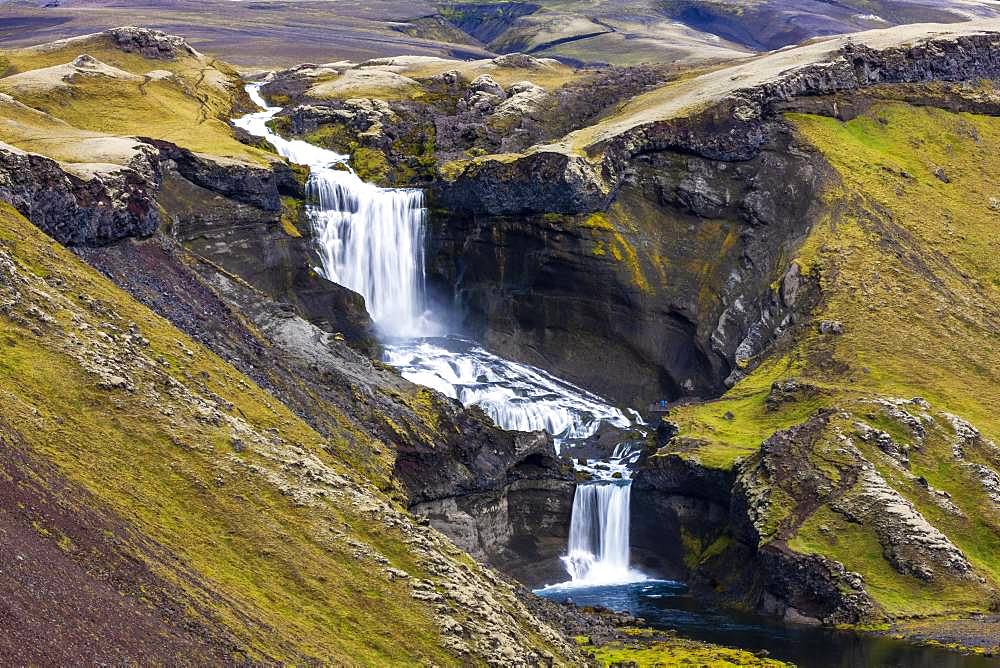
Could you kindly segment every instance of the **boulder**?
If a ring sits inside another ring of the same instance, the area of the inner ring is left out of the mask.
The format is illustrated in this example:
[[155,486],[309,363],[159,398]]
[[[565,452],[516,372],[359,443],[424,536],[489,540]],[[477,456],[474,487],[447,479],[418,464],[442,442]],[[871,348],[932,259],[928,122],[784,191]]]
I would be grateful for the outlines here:
[[129,26],[110,29],[104,32],[114,41],[116,47],[128,53],[135,53],[147,58],[166,60],[175,60],[179,56],[194,56],[199,58],[200,54],[181,37],[167,34],[161,31]]

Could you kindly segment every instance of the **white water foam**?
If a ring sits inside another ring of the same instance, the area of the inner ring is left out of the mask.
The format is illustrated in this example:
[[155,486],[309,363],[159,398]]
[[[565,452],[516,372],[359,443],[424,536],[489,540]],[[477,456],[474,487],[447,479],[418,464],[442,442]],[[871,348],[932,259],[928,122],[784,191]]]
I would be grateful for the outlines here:
[[578,485],[575,492],[568,546],[568,554],[562,558],[571,580],[552,587],[565,588],[617,585],[647,580],[646,576],[630,567],[630,502],[631,484],[627,481],[622,483],[608,482],[598,482]]
[[624,413],[585,390],[534,367],[510,361],[490,353],[474,343],[456,338],[389,343],[385,347],[387,362],[400,370],[403,376],[413,382],[434,388],[466,405],[478,405],[500,428],[521,431],[545,430],[555,437],[557,448],[566,439],[584,439],[595,434],[604,422],[626,429],[631,423]]

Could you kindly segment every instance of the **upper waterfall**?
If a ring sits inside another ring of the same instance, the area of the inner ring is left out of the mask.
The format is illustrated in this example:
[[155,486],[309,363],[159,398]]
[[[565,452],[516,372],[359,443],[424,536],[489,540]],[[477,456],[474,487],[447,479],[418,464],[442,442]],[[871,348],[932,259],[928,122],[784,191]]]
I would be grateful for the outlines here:
[[363,182],[353,173],[328,167],[313,170],[307,189],[310,199],[316,203],[309,212],[326,277],[363,295],[372,319],[384,334],[394,337],[426,336],[433,332],[424,307],[424,230],[425,214],[422,191],[413,189],[385,189]]
[[288,140],[274,133],[266,124],[283,108],[268,106],[260,93],[260,83],[246,87],[250,98],[265,110],[234,120],[235,124],[252,134],[263,137],[274,146],[278,153],[292,162],[311,167],[307,190],[309,200],[308,213],[321,262],[320,272],[327,279],[354,290],[365,298],[368,311],[379,330],[386,336],[408,338],[434,334],[434,328],[425,311],[424,242],[425,213],[422,190],[414,189],[387,189],[365,182],[350,170],[346,156],[300,140]]

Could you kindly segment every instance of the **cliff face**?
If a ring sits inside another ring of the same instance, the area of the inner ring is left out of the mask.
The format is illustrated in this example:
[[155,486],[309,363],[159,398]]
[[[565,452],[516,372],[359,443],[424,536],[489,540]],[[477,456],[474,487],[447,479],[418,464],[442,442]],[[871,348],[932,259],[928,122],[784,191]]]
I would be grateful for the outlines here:
[[96,171],[83,177],[65,172],[56,162],[42,156],[26,153],[0,142],[0,199],[10,203],[23,215],[32,219],[44,231],[62,243],[74,245],[100,245],[132,236],[148,236],[158,228],[160,217],[153,196],[155,186],[150,177],[155,165],[151,151],[140,157],[138,169],[126,168]]
[[[809,226],[826,168],[779,122],[762,129],[767,138],[752,159],[730,162],[666,151],[646,153],[630,162],[628,175],[607,207],[590,214],[526,213],[497,216],[462,208],[433,217],[431,240],[432,274],[443,292],[451,285],[471,331],[505,354],[555,368],[561,375],[627,404],[642,405],[653,399],[716,395],[730,385],[775,335],[787,328],[808,305],[786,260]],[[500,200],[508,190],[505,180],[488,181]],[[552,203],[536,188],[535,207]],[[531,172],[524,182],[544,181],[545,173]],[[770,288],[776,282],[787,286],[783,298]],[[517,194],[506,201],[516,207]]]
[[571,466],[557,458],[550,438],[543,433],[514,435],[504,441],[513,441],[513,450],[492,450],[482,445],[483,439],[464,437],[455,440],[447,451],[413,450],[402,448],[394,471],[410,488],[411,511],[428,517],[431,524],[453,539],[474,557],[497,568],[532,588],[565,580],[566,572],[560,558],[565,552],[572,510],[575,481]]
[[676,436],[647,460],[636,477],[637,544],[649,566],[690,579],[710,593],[795,620],[895,624],[914,615],[926,615],[930,629],[947,616],[995,611],[998,583],[994,548],[1000,535],[995,497],[997,473],[995,371],[998,301],[996,253],[991,249],[998,205],[994,147],[999,137],[996,117],[935,109],[933,101],[951,110],[964,98],[981,110],[998,100],[994,85],[979,83],[958,90],[942,86],[917,88],[920,107],[900,101],[903,89],[872,89],[869,100],[838,98],[862,110],[848,120],[805,114],[788,114],[800,137],[822,154],[836,175],[823,196],[829,207],[795,253],[803,284],[813,283],[821,296],[808,324],[797,328],[738,384],[716,401],[673,409]]
[[[472,159],[435,185],[430,258],[434,278],[443,292],[452,291],[465,313],[468,328],[505,354],[543,365],[621,401],[641,405],[650,399],[716,395],[752,369],[764,349],[811,307],[812,292],[787,260],[818,215],[818,195],[829,172],[822,157],[801,141],[780,114],[797,108],[847,118],[865,108],[863,91],[892,84],[975,81],[1000,75],[1000,36],[986,33],[933,39],[915,46],[887,45],[885,37],[800,48],[804,54],[796,59],[780,54],[664,88],[663,100],[683,99],[690,89],[693,108],[664,111],[650,104],[658,92],[639,97],[618,114],[551,146],[540,146],[524,154]],[[955,94],[952,104],[962,109],[990,111],[989,102]],[[597,351],[614,363],[596,370],[590,363]],[[750,87],[739,86],[746,79],[761,81]]]

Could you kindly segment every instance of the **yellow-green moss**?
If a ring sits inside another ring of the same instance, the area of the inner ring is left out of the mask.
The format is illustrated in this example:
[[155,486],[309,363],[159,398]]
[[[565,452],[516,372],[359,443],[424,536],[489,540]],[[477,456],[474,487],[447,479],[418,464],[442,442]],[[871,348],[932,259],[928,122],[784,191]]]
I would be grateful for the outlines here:
[[380,150],[363,147],[355,148],[351,156],[351,163],[358,176],[365,181],[377,183],[383,183],[390,172],[390,166],[384,153]]
[[302,201],[291,197],[281,197],[282,207],[280,222],[282,229],[289,237],[296,238],[301,238],[302,234],[296,225],[301,221],[304,208]]
[[[12,69],[23,72],[69,63],[84,52],[110,65],[143,78],[138,80],[126,80],[102,76],[77,77],[64,85],[22,87],[13,79],[0,80],[0,92],[9,93],[19,102],[67,123],[74,129],[111,136],[146,136],[169,141],[197,152],[262,164],[270,160],[265,151],[245,145],[236,140],[228,119],[232,116],[238,79],[236,73],[224,64],[185,56],[173,61],[153,60],[118,50],[105,35],[90,40],[70,43],[60,49],[29,49],[5,52]],[[77,137],[64,126],[60,134],[64,145],[49,141],[30,126],[0,125],[0,140],[70,162],[94,161],[85,151],[78,156]],[[164,69],[171,71],[171,78],[155,80],[145,76],[149,71]],[[215,78],[227,81],[227,85],[216,85]]]
[[728,666],[751,666],[769,668],[778,668],[788,665],[780,661],[759,657],[747,651],[719,647],[681,639],[673,639],[654,643],[631,643],[613,642],[597,647],[584,647],[601,668],[607,667],[633,665],[639,668],[666,668],[676,666],[698,666],[708,668],[722,668]]
[[[613,224],[606,213],[595,212],[582,221],[581,226],[586,229],[597,230],[607,233],[607,240],[596,239],[593,254],[597,256],[603,256],[608,253],[615,261],[623,264],[626,268],[632,284],[641,291],[647,293],[653,291],[646,277],[634,246],[629,242],[616,224]],[[628,216],[616,216],[616,222],[623,223],[628,220]]]
[[853,522],[826,507],[822,507],[812,514],[789,542],[789,547],[798,552],[808,554],[817,553],[839,561],[849,570],[863,574],[866,589],[891,616],[933,615],[957,611],[987,611],[989,602],[983,598],[982,589],[971,582],[951,581],[928,583],[913,576],[899,573],[884,557],[883,547],[871,529]]

